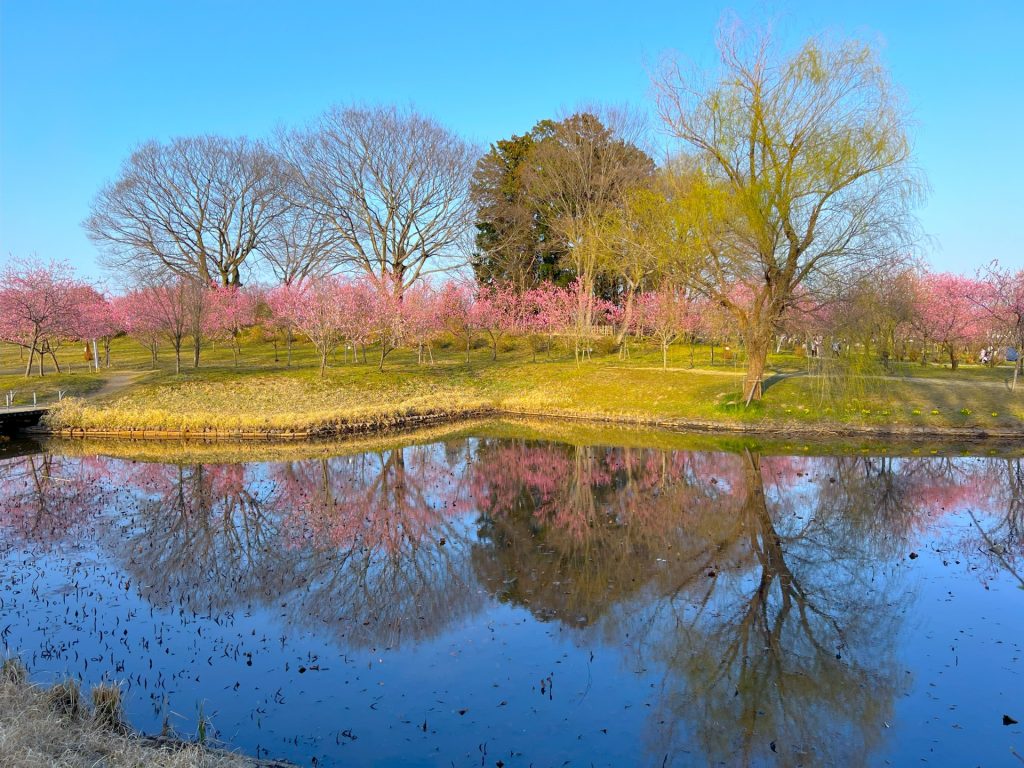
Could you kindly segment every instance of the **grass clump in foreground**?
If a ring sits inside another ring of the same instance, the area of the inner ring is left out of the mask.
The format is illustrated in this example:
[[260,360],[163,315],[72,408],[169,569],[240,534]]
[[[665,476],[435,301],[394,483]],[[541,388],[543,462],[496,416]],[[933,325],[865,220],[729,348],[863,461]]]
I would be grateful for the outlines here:
[[87,704],[77,683],[71,679],[47,689],[28,683],[25,668],[18,659],[6,659],[0,669],[0,765],[16,768],[136,768],[143,766],[158,768],[252,768],[272,765],[191,743],[153,740],[131,733],[123,722],[119,688],[102,684],[92,689],[91,704]]

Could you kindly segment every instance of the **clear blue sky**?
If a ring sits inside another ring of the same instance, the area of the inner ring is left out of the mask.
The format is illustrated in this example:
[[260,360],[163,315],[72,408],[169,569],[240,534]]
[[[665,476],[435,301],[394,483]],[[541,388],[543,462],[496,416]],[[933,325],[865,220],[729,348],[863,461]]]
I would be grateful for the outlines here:
[[996,257],[1008,265],[1024,266],[1021,136],[1024,123],[1024,3],[1017,0],[967,2],[891,0],[836,4],[818,0],[769,3],[655,2],[548,2],[527,4],[389,2],[91,1],[0,0],[0,261],[11,255],[69,259],[87,275],[99,277],[95,250],[80,228],[92,197],[138,142],[199,133],[269,135],[276,126],[302,124],[334,102],[409,102],[481,144],[526,130],[537,120],[584,102],[650,104],[648,70],[668,48],[702,64],[714,63],[714,32],[724,10],[734,10],[747,21],[770,19],[793,41],[821,31],[875,40],[914,111],[918,162],[932,185],[928,204],[920,211],[924,228],[934,239],[930,259],[938,268],[970,271]]

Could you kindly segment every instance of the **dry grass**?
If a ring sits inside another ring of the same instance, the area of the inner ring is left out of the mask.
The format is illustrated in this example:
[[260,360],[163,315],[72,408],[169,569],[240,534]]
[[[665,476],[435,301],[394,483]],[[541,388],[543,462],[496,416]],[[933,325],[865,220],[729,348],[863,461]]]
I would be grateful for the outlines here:
[[[251,342],[243,347],[243,363],[235,368],[226,349],[205,352],[202,367],[174,374],[168,362],[115,394],[96,390],[93,382],[75,379],[88,399],[67,401],[50,416],[54,428],[109,432],[141,430],[174,433],[344,434],[388,428],[427,419],[499,411],[508,413],[586,417],[632,423],[670,424],[685,421],[732,425],[767,425],[785,435],[786,427],[841,426],[882,430],[894,426],[923,430],[961,428],[1012,432],[1024,429],[1024,385],[1012,393],[1004,386],[1009,368],[964,367],[955,372],[907,365],[887,373],[878,366],[831,363],[833,373],[809,376],[806,362],[791,355],[772,356],[774,377],[762,403],[742,408],[742,369],[719,359],[712,365],[707,348],[698,348],[691,369],[686,348],[674,350],[671,367],[662,371],[658,357],[645,345],[635,345],[629,360],[603,353],[578,366],[564,349],[534,359],[528,350],[519,346],[492,361],[487,350],[474,351],[468,363],[461,351],[450,347],[434,351],[436,365],[418,365],[413,352],[398,349],[381,372],[375,365],[336,360],[321,379],[308,343],[297,345],[292,367],[275,360],[268,345]],[[139,371],[147,364],[129,340],[118,340],[112,357],[115,371]],[[835,375],[845,365],[856,375]]]
[[211,750],[195,744],[159,744],[130,733],[121,723],[120,695],[117,687],[99,686],[92,691],[93,707],[87,707],[76,682],[68,681],[47,689],[28,684],[23,666],[15,660],[6,660],[0,673],[0,764],[6,768],[135,768],[142,766],[156,768],[251,768],[257,763],[242,756]]

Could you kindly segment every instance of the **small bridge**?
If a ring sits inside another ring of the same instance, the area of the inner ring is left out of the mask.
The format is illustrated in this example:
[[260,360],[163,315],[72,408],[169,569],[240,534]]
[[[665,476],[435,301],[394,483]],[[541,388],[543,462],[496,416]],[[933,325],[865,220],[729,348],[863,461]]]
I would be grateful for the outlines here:
[[42,416],[49,410],[50,406],[33,405],[7,408],[0,407],[0,433],[9,435],[31,427],[37,426]]

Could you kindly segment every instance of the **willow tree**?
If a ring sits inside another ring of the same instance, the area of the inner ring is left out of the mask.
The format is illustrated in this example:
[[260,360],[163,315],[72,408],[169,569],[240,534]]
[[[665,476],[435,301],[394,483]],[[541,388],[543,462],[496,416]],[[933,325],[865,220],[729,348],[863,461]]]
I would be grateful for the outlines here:
[[658,110],[669,133],[681,141],[694,169],[686,175],[685,197],[704,239],[701,257],[686,272],[694,288],[731,311],[748,350],[744,394],[746,401],[761,398],[763,375],[772,338],[798,291],[807,292],[853,273],[862,273],[905,254],[915,231],[911,209],[922,186],[912,165],[907,116],[889,75],[870,46],[852,40],[835,44],[811,38],[792,56],[781,55],[765,35],[754,39],[726,33],[719,38],[721,71],[715,74],[687,71],[670,61],[655,79]]

